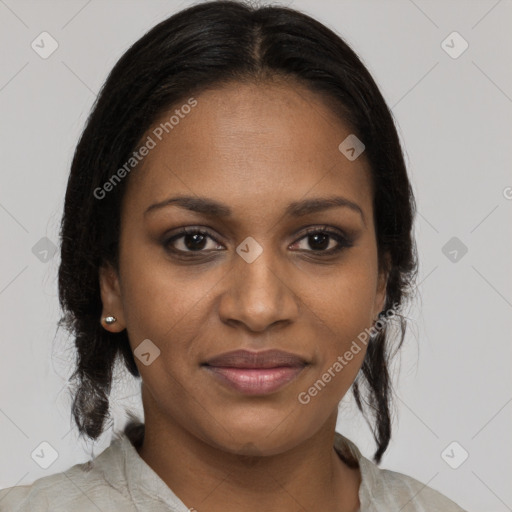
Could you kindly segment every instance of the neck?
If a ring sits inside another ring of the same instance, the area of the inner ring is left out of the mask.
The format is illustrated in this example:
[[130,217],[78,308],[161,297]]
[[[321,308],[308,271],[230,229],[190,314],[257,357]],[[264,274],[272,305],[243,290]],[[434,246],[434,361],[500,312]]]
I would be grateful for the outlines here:
[[355,512],[359,510],[358,494],[361,478],[359,469],[347,467],[334,449],[334,441],[337,410],[333,413],[324,426],[309,439],[290,450],[273,456],[242,456],[221,450],[205,442],[182,428],[179,424],[152,414],[145,410],[145,432],[142,444],[136,449],[141,457],[191,510],[215,512],[258,512],[262,510],[283,512],[301,510],[329,510],[335,512]]

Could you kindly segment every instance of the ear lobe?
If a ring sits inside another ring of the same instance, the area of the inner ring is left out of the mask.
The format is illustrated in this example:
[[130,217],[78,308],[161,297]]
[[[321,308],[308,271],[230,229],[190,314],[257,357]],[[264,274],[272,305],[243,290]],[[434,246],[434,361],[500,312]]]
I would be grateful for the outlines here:
[[[118,272],[108,263],[101,266],[99,270],[99,277],[100,291],[103,308],[102,311],[101,323],[104,328],[111,332],[121,332],[125,327],[125,323]],[[115,323],[108,324],[104,321],[107,316],[112,316],[116,318]]]

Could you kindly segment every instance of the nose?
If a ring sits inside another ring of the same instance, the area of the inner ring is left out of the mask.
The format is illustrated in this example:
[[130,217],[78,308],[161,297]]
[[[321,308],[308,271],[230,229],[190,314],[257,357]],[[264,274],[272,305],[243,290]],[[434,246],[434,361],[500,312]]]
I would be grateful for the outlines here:
[[269,326],[278,323],[288,324],[297,320],[300,310],[300,301],[294,289],[290,266],[286,269],[286,263],[277,261],[271,250],[265,249],[255,260],[250,263],[236,253],[234,258],[233,266],[225,279],[225,289],[220,299],[219,312],[222,321],[229,324],[243,324],[246,329],[255,332],[265,331]]

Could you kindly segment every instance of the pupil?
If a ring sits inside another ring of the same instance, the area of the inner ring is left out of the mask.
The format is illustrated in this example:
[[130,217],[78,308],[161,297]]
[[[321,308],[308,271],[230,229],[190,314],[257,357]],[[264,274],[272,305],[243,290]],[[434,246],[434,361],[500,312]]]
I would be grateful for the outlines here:
[[[315,235],[310,235],[310,239],[311,239],[315,240],[312,245],[310,242],[310,246],[314,249],[326,249],[329,245],[328,241],[329,235],[323,234],[313,234]],[[318,245],[318,238],[322,239],[322,240]],[[317,245],[315,248],[315,244]],[[320,247],[317,246],[320,245]]]
[[[192,234],[186,235],[184,239],[187,249],[192,250],[199,250],[203,248],[206,237],[202,234],[196,233],[197,234]],[[186,242],[191,239],[195,240],[191,243]],[[199,246],[197,243],[199,239]]]

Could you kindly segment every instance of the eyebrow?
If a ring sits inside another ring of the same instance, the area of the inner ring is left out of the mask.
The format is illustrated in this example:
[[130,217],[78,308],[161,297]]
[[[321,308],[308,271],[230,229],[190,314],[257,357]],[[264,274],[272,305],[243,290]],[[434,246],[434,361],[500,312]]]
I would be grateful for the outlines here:
[[[232,212],[231,208],[224,204],[210,198],[194,196],[176,196],[151,205],[145,210],[144,215],[172,205],[208,216],[213,217],[226,218],[231,216]],[[356,203],[341,196],[331,196],[323,198],[315,198],[302,200],[293,202],[288,205],[285,211],[285,216],[292,217],[301,217],[310,214],[338,207],[344,207],[349,208],[360,214],[364,224],[366,225],[364,213],[360,206]]]

